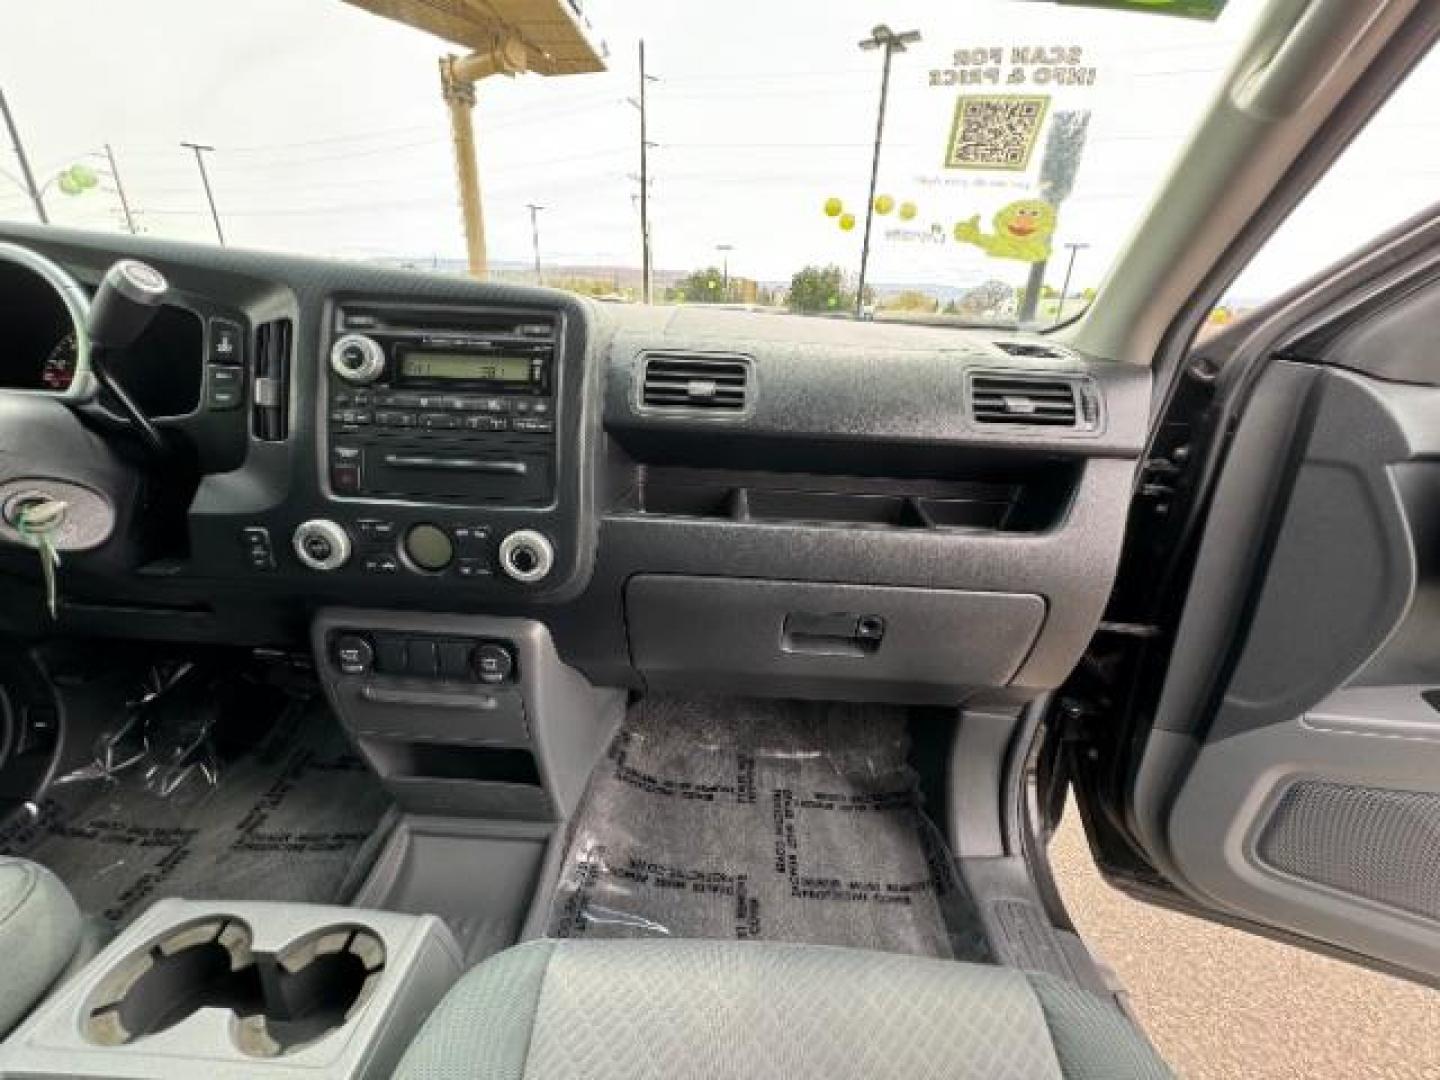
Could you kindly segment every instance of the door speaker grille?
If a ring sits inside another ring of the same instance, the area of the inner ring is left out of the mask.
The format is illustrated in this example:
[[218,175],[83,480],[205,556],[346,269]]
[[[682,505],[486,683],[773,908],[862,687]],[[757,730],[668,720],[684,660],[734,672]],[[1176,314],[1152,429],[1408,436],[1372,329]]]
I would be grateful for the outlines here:
[[1261,861],[1281,872],[1427,918],[1440,919],[1440,795],[1302,780],[1286,790],[1262,833],[1257,849]]

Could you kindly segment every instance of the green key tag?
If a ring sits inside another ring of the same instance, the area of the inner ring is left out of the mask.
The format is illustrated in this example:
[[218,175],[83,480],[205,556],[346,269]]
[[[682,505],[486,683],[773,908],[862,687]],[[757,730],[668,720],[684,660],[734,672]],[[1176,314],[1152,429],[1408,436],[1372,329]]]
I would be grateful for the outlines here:
[[61,561],[54,539],[64,521],[68,505],[60,500],[46,499],[26,506],[20,511],[16,525],[17,531],[36,548],[39,554],[45,587],[47,608],[52,619],[58,619],[58,580],[57,571]]

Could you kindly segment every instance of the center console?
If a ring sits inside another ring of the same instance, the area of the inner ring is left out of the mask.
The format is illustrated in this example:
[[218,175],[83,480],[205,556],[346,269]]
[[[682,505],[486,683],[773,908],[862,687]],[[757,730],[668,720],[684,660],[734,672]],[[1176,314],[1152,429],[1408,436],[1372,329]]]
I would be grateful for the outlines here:
[[[328,317],[318,423],[325,514],[298,522],[285,545],[300,566],[321,574],[441,583],[484,598],[562,594],[577,589],[593,558],[582,523],[592,506],[588,488],[584,328],[574,312],[556,307],[459,307],[355,299],[334,304]],[[259,530],[245,538],[255,567],[275,564],[279,542]]]
[[153,905],[83,969],[52,994],[0,1048],[0,1074],[9,1077],[123,1077],[150,1080],[330,1077],[339,1080],[377,1080],[390,1076],[420,1025],[461,973],[463,957],[452,934],[437,917],[305,904],[165,900]]

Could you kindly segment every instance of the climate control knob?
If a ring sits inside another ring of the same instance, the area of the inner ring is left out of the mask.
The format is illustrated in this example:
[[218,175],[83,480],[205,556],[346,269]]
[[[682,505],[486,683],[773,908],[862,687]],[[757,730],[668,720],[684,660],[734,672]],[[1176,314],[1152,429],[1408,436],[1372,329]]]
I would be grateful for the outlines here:
[[554,551],[550,542],[544,535],[532,530],[520,530],[506,536],[499,546],[499,559],[502,570],[514,580],[528,584],[542,581],[554,566]]
[[350,558],[352,547],[348,533],[337,523],[324,519],[313,519],[303,523],[296,528],[293,538],[293,547],[299,560],[313,570],[330,571],[342,567]]
[[331,369],[341,378],[348,382],[362,385],[372,383],[385,372],[385,356],[383,348],[372,338],[358,334],[346,334],[335,341],[330,352]]

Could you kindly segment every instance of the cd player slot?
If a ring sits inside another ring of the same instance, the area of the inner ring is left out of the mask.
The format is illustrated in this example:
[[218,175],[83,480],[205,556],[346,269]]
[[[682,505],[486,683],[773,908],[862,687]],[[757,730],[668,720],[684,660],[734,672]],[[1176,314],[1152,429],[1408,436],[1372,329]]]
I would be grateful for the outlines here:
[[524,461],[488,460],[469,458],[449,458],[430,455],[408,455],[391,453],[385,455],[385,463],[393,468],[402,469],[436,469],[477,472],[501,475],[525,476],[530,468]]
[[[439,446],[388,447],[361,444],[346,444],[358,462],[355,486],[347,491],[337,487],[339,493],[463,503],[469,505],[492,504],[522,506],[544,505],[552,498],[554,457],[548,449],[498,445],[491,450],[477,446]],[[336,464],[345,467],[332,453],[332,483]]]

